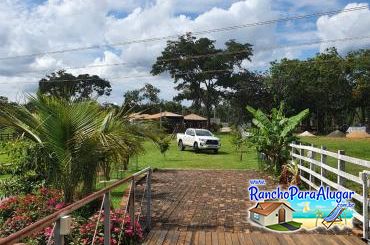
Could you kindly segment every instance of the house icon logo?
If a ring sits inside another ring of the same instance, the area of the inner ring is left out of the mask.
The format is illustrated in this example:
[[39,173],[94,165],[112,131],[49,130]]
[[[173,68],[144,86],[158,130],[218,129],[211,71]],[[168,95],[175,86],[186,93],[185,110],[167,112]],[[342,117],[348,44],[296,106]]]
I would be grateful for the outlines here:
[[302,223],[294,222],[293,219],[293,214],[295,211],[288,202],[283,201],[269,200],[265,200],[265,201],[257,203],[255,207],[251,208],[249,211],[250,218],[253,222],[257,223],[262,226],[266,227],[273,230],[282,231],[286,231],[286,230],[290,231],[299,229]]

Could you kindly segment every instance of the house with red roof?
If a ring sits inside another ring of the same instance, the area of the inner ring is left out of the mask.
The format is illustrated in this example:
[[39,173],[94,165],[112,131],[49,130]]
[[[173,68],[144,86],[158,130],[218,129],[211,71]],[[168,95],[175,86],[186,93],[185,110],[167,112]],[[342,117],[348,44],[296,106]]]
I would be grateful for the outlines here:
[[293,214],[294,210],[291,207],[287,202],[277,201],[265,201],[263,202],[258,202],[255,207],[249,210],[250,218],[253,221],[263,226],[267,226],[277,224],[293,221]]

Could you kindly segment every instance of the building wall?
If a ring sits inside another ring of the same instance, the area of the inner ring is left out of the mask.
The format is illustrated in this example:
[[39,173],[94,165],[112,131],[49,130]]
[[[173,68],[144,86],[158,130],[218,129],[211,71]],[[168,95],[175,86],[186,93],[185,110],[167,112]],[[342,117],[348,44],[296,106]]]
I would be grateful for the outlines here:
[[250,213],[250,219],[259,224],[263,226],[264,226],[265,220],[265,216],[261,215],[256,214],[259,216],[259,219],[256,219],[255,217],[255,213],[251,212]]
[[264,221],[265,221],[264,225],[266,226],[269,225],[278,224],[278,215],[280,208],[286,209],[285,210],[285,222],[293,221],[292,220],[293,213],[292,210],[288,208],[284,205],[282,204],[269,215],[265,217]]
[[278,224],[278,215],[280,208],[284,208],[285,210],[285,222],[288,222],[293,220],[293,211],[285,206],[286,205],[281,205],[276,209],[271,213],[271,214],[267,216],[259,215],[259,220],[255,219],[254,213],[252,212],[250,212],[250,219],[257,223],[263,225],[261,226],[266,226],[271,225]]

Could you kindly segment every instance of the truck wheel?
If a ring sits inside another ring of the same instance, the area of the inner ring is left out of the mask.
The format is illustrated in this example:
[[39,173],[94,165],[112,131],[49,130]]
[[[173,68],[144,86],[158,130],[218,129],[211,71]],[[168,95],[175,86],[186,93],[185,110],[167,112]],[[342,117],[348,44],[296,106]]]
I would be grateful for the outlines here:
[[195,152],[199,152],[199,149],[198,144],[196,141],[193,146],[193,148]]
[[182,142],[182,141],[181,139],[178,143],[178,147],[180,151],[183,151],[185,148]]

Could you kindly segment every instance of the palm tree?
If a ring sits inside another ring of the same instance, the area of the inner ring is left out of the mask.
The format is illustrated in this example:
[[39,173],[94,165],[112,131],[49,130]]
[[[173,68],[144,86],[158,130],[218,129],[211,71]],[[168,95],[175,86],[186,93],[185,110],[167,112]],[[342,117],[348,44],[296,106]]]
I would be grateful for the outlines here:
[[322,213],[321,209],[317,209],[315,213],[316,217],[316,221],[315,225],[317,228],[318,223],[318,219],[321,218],[323,218],[323,211]]
[[95,188],[96,175],[99,167],[110,165],[112,161],[121,162],[127,157],[128,152],[139,152],[142,148],[141,142],[144,137],[136,125],[129,124],[120,113],[102,109],[96,101],[80,101],[76,102],[58,98],[39,95],[35,97],[29,97],[34,111],[28,110],[25,106],[7,107],[0,111],[0,125],[9,127],[21,133],[22,137],[37,145],[39,149],[37,157],[43,161],[35,161],[43,165],[47,174],[47,182],[55,187],[63,190],[65,201],[70,203],[75,198],[92,192]]

